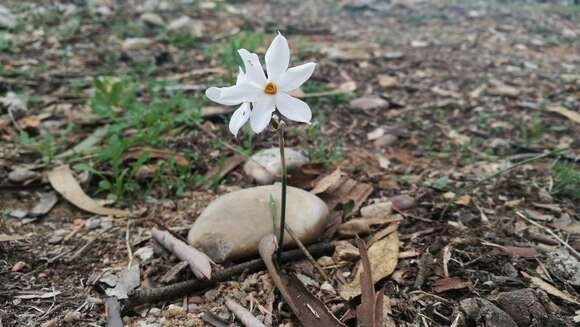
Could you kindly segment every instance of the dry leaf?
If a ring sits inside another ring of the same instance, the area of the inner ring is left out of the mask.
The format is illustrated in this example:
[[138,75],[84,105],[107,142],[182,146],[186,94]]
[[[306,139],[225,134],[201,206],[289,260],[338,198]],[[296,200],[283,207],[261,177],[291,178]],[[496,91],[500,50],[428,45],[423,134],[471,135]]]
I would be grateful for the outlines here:
[[288,276],[278,270],[277,266],[273,261],[273,256],[275,252],[277,243],[274,235],[271,234],[266,236],[260,241],[259,250],[261,256],[274,283],[292,310],[303,326],[333,327],[346,326],[342,323],[328,310],[324,304],[310,293],[300,281],[294,275]]
[[18,235],[14,235],[0,234],[0,242],[4,242],[21,240],[25,238],[25,237]]
[[313,190],[311,190],[311,193],[316,194],[322,193],[336,189],[340,184],[339,183],[341,179],[341,171],[338,167],[335,171],[328,175],[322,178],[315,186]]
[[67,200],[79,208],[89,212],[101,215],[109,216],[124,217],[128,216],[130,212],[126,210],[107,208],[100,205],[94,200],[84,193],[79,184],[74,177],[71,170],[66,164],[55,168],[48,173],[48,178],[51,186]]
[[[361,304],[356,308],[358,326],[382,327],[382,302],[380,308],[381,313],[377,316],[377,299],[375,293],[374,284],[372,278],[372,269],[366,245],[361,239],[357,237],[357,244],[361,257],[362,271],[360,277]],[[384,297],[380,296],[380,301],[382,301]]]
[[580,124],[580,114],[579,112],[570,110],[562,106],[549,106],[545,109],[548,111],[560,114],[560,115],[564,116],[574,122]]
[[[391,233],[386,237],[371,244],[368,250],[369,259],[371,264],[372,278],[373,284],[390,275],[394,270],[398,262],[399,246],[399,239],[397,231]],[[341,297],[348,300],[361,294],[360,286],[361,280],[361,270],[359,266],[352,282],[344,286],[340,291]]]
[[457,204],[465,206],[469,206],[471,202],[471,196],[466,194],[466,195],[461,196],[454,202]]
[[435,293],[441,293],[450,290],[462,289],[468,287],[469,283],[469,282],[465,281],[460,278],[456,277],[452,277],[450,278],[446,278],[440,279],[434,282],[432,288]]
[[550,294],[568,302],[580,305],[580,301],[574,298],[573,296],[566,292],[558,289],[552,285],[545,281],[540,278],[532,276],[521,270],[521,274],[525,277],[530,280],[532,285],[541,289]]

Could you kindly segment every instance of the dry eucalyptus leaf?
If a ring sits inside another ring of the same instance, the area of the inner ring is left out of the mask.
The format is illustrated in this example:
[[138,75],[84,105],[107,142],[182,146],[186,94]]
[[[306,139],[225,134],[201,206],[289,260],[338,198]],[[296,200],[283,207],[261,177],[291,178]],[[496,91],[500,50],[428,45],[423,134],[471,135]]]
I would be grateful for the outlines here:
[[109,216],[124,217],[128,216],[130,212],[126,210],[107,208],[100,205],[93,199],[88,196],[81,188],[79,184],[74,177],[68,165],[64,165],[55,168],[48,173],[48,178],[51,186],[67,200],[79,208],[89,212],[101,215]]
[[531,281],[532,286],[539,288],[550,294],[568,302],[575,304],[580,305],[580,301],[574,298],[573,296],[566,292],[558,289],[554,286],[540,278],[532,276],[523,271],[520,273],[525,277]]
[[[398,262],[399,246],[399,239],[398,234],[395,230],[387,236],[371,244],[368,250],[368,254],[371,266],[373,284],[390,275],[394,270]],[[359,265],[352,282],[343,286],[340,292],[341,297],[347,300],[351,299],[361,294],[361,269]]]
[[574,122],[580,124],[580,115],[577,111],[573,111],[562,106],[549,106],[545,109],[548,111],[560,114],[560,115],[564,116]]

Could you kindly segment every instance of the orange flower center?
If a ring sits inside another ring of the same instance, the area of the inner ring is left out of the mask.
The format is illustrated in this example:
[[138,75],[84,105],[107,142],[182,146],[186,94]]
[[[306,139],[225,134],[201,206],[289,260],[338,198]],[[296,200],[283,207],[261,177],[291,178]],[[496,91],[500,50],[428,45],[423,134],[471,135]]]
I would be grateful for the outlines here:
[[271,82],[267,82],[267,83],[264,88],[264,92],[267,94],[271,95],[275,95],[277,92],[277,87],[275,83]]

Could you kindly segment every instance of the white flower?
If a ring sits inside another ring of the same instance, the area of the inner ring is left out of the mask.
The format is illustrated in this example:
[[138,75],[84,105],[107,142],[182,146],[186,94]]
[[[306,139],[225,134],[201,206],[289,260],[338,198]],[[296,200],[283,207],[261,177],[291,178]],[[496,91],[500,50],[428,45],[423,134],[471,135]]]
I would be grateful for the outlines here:
[[277,109],[282,115],[291,120],[306,123],[310,122],[312,115],[309,105],[287,93],[300,87],[312,75],[316,63],[308,63],[288,69],[290,57],[290,53],[287,40],[284,36],[278,33],[266,53],[265,58],[267,78],[257,55],[244,49],[239,49],[238,52],[244,63],[245,73],[240,70],[236,85],[222,88],[212,87],[206,90],[206,96],[213,101],[226,105],[235,105],[242,104],[233,114],[230,123],[230,131],[235,135],[242,126],[249,120],[252,128],[256,133],[260,133],[268,126],[273,112]]

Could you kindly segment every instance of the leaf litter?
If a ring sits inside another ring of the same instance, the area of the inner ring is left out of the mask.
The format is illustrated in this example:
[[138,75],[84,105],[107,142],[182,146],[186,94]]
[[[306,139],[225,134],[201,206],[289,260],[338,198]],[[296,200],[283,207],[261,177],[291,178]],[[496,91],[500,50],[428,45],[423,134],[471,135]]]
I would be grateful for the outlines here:
[[[288,142],[306,152],[312,162],[291,177],[293,185],[319,193],[333,211],[329,245],[341,238],[334,251],[317,259],[330,278],[327,283],[308,260],[283,264],[280,268],[313,281],[304,287],[325,306],[313,311],[319,314],[328,311],[344,323],[355,324],[359,295],[347,301],[339,295],[352,279],[362,279],[361,253],[353,245],[352,236],[367,236],[370,267],[377,266],[374,251],[391,253],[397,243],[398,255],[387,256],[371,275],[376,294],[374,312],[366,295],[364,301],[377,320],[381,300],[385,326],[413,324],[417,322],[444,327],[460,320],[463,299],[471,298],[480,310],[470,318],[483,319],[483,309],[510,311],[493,301],[493,294],[536,288],[548,315],[562,324],[577,319],[578,296],[567,275],[575,272],[550,263],[550,254],[565,248],[570,254],[580,250],[577,199],[558,190],[573,190],[574,174],[560,174],[554,162],[572,162],[578,157],[577,75],[573,70],[577,54],[577,18],[565,4],[529,2],[514,12],[500,3],[400,2],[379,5],[366,1],[350,1],[329,11],[324,2],[304,2],[292,7],[305,15],[289,14],[278,27],[266,8],[249,3],[224,4],[206,1],[185,8],[176,3],[140,4],[126,11],[102,1],[91,7],[72,4],[54,6],[15,4],[9,0],[2,14],[12,20],[0,32],[0,236],[0,284],[7,286],[0,294],[3,310],[2,322],[26,324],[29,319],[55,324],[78,312],[85,323],[119,325],[124,302],[115,302],[105,295],[141,247],[153,248],[153,256],[136,267],[128,290],[139,280],[143,288],[173,287],[193,280],[187,263],[176,263],[172,254],[151,240],[150,231],[158,227],[182,238],[206,204],[220,194],[254,185],[239,167],[245,156],[273,145],[261,135],[233,140],[226,146],[216,140],[226,136],[229,111],[198,102],[205,87],[228,79],[237,66],[224,48],[246,46],[262,54],[275,28],[288,34],[292,47],[300,48],[299,60],[320,62],[312,80],[296,93],[318,112],[312,125],[293,129]],[[135,324],[166,319],[168,325],[203,324],[201,316],[226,326],[237,320],[219,297],[231,297],[263,325],[295,325],[298,321],[275,290],[269,273],[256,270],[208,284],[185,296],[137,307],[125,318]],[[117,182],[137,197],[115,198],[99,185],[102,180],[125,176],[135,168],[140,174]],[[80,162],[95,170],[76,175],[69,170],[54,186],[52,172],[62,164],[71,167]],[[35,294],[50,294],[53,284],[63,294],[23,300],[35,308],[12,299],[25,289]],[[124,218],[101,221],[96,230],[85,228],[94,215]],[[547,156],[502,172],[503,168],[542,152]],[[363,215],[360,208],[381,203],[374,215]],[[240,263],[212,267],[212,276]],[[44,218],[23,225],[30,211]],[[32,174],[17,176],[9,174],[21,166]],[[139,166],[140,155],[150,151],[150,160]],[[89,283],[105,271],[102,279],[112,284]],[[530,222],[518,218],[519,211],[529,214]],[[202,25],[208,35],[194,37]],[[424,275],[418,288],[414,284],[421,271]],[[70,23],[52,20],[55,13]],[[403,194],[409,198],[401,202],[392,199]],[[485,183],[475,184],[501,170]],[[569,149],[561,153],[550,153],[557,148]],[[356,21],[364,18],[364,30]],[[421,262],[433,263],[423,270]]]

